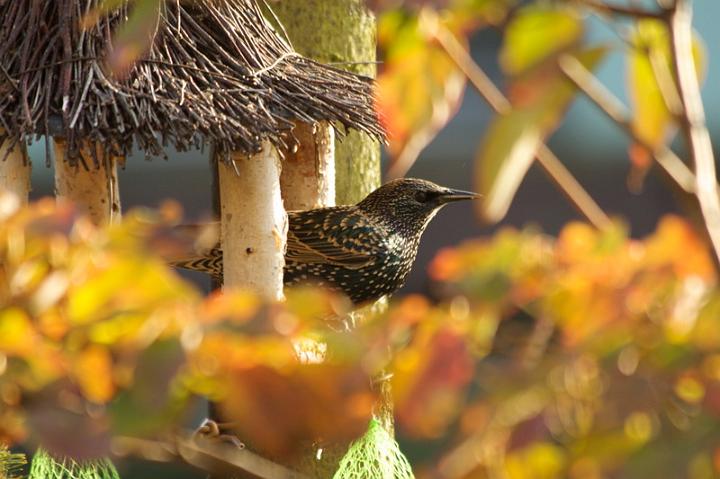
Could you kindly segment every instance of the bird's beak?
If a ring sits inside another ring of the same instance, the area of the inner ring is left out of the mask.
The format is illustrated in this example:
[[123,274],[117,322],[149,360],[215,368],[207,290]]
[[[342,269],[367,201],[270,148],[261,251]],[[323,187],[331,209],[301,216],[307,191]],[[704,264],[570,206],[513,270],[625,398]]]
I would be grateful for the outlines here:
[[440,203],[447,203],[456,201],[467,200],[472,200],[481,198],[482,195],[472,192],[460,190],[450,189],[446,189],[440,196]]

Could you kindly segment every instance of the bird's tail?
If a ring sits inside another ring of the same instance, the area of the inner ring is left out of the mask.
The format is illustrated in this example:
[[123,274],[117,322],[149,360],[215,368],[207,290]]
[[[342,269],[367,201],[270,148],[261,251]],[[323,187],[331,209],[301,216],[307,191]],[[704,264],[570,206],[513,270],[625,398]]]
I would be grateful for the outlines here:
[[213,248],[205,253],[198,253],[170,261],[171,266],[178,268],[202,272],[206,273],[214,277],[221,278],[223,265],[222,260],[222,251],[218,248]]
[[218,223],[207,223],[205,224],[181,225],[174,227],[174,233],[181,237],[191,240],[191,245],[187,250],[166,258],[169,264],[173,267],[202,272],[209,274],[215,277],[222,277],[222,251],[218,245]]

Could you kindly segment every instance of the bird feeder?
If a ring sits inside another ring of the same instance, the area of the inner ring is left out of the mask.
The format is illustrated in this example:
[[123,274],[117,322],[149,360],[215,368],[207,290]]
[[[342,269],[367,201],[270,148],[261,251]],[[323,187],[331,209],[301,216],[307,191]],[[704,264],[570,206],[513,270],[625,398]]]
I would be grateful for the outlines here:
[[[146,52],[120,77],[108,68],[108,59],[121,54],[112,35],[130,13],[127,2],[88,26],[88,14],[100,6],[102,0],[56,0],[49,2],[17,0],[0,3],[0,68],[0,127],[4,129],[3,148],[20,151],[28,137],[54,138],[56,192],[84,205],[98,224],[114,220],[120,212],[116,168],[136,145],[149,156],[163,155],[163,147],[171,143],[179,152],[210,145],[215,153],[219,179],[221,238],[225,255],[225,286],[251,285],[267,298],[281,298],[284,237],[286,218],[284,206],[292,209],[330,205],[334,200],[333,127],[355,128],[378,138],[383,137],[373,107],[372,80],[308,60],[293,51],[264,18],[255,0],[220,0],[209,2],[159,2],[156,25],[149,34]],[[0,169],[0,187],[12,188],[7,171],[18,171],[22,156],[10,155]],[[14,183],[27,184],[22,178]]]

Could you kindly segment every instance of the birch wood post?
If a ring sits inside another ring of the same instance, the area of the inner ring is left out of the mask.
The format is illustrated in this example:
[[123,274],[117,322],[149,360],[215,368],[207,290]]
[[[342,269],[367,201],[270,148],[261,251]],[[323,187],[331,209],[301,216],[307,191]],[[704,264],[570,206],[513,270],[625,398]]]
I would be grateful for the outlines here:
[[[305,210],[335,205],[335,152],[334,129],[326,122],[311,123],[297,122],[292,132],[297,142],[291,151],[286,151],[284,155],[280,180],[284,205],[287,210]],[[301,362],[310,363],[323,362],[323,355],[318,353],[322,348],[315,340],[295,342],[295,347]]]
[[13,149],[9,151],[11,142],[7,139],[0,147],[0,189],[6,190],[11,192],[17,196],[21,204],[27,204],[31,187],[30,179],[31,171],[31,163],[26,153],[24,144],[20,142],[15,145]]
[[65,158],[66,148],[64,140],[53,138],[55,162],[55,189],[56,197],[69,200],[85,208],[92,221],[97,225],[109,224],[119,221],[121,216],[121,210],[117,170],[117,164],[120,159],[115,157],[109,157],[98,148],[96,156],[102,163],[100,167],[95,167],[90,149],[86,147],[82,149],[81,154],[87,165],[87,169],[79,162],[73,166]]
[[284,256],[288,219],[281,199],[280,178],[281,168],[279,154],[273,146],[265,141],[262,151],[255,155],[232,153],[231,165],[218,159],[218,173],[221,204],[221,244],[224,255],[223,287],[249,287],[268,300],[283,300],[283,278]]
[[313,124],[298,122],[292,132],[298,142],[291,151],[285,152],[280,180],[284,203],[287,210],[304,210],[335,205],[335,149],[334,130],[326,121]]
[[[354,72],[374,77],[376,72],[376,18],[363,0],[305,0],[273,2],[271,6],[282,24],[294,48],[298,53],[323,63],[348,63],[340,66]],[[355,204],[380,185],[380,144],[365,134],[351,129],[346,135],[336,141],[336,200],[338,204]]]

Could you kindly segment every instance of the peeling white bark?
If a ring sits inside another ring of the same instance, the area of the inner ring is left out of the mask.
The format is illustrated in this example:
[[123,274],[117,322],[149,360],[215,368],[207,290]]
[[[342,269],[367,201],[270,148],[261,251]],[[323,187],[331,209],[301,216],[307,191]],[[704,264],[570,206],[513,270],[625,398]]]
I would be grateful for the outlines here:
[[59,139],[54,139],[55,169],[55,189],[56,197],[69,200],[85,209],[93,222],[98,225],[113,223],[119,221],[121,216],[121,211],[117,172],[118,158],[104,158],[104,153],[98,150],[98,158],[103,158],[105,164],[99,168],[94,168],[91,152],[86,148],[81,153],[88,167],[88,171],[80,164],[71,166],[65,157],[65,146],[63,141]]
[[[293,133],[298,143],[293,150],[284,152],[281,180],[281,186],[285,207],[289,210],[305,210],[335,205],[335,150],[334,131],[328,122],[310,123],[296,122]],[[299,361],[304,364],[318,364],[324,362],[327,345],[308,338],[294,339],[294,347]]]
[[30,179],[31,175],[31,163],[24,150],[24,144],[20,143],[15,145],[12,151],[8,152],[11,143],[7,141],[0,145],[0,189],[9,191],[16,195],[22,204],[27,204],[31,187]]
[[280,179],[281,168],[279,155],[276,149],[266,142],[261,152],[256,155],[233,154],[233,166],[220,161],[218,167],[219,186],[221,202],[221,243],[223,250],[224,276],[224,288],[249,287],[268,300],[283,300],[283,277],[284,255],[288,222],[281,196]]
[[292,132],[299,143],[293,151],[285,152],[281,178],[281,185],[283,198],[287,210],[304,210],[335,205],[335,152],[334,129],[326,122],[311,124],[298,122]]

